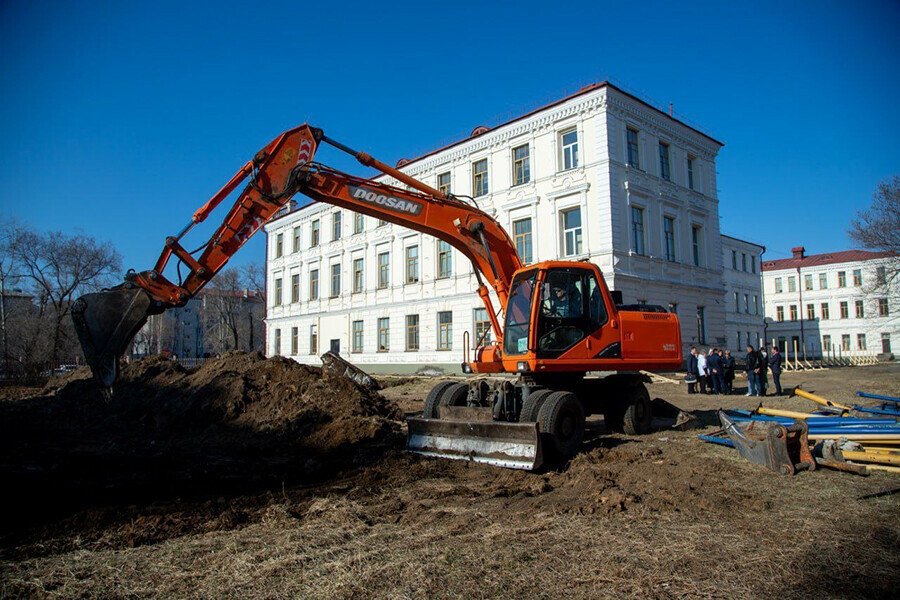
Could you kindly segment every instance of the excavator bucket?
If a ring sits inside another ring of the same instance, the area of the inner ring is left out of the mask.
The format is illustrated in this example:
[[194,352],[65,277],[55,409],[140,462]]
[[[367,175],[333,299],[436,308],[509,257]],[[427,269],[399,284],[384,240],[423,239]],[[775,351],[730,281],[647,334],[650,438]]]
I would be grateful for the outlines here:
[[486,415],[474,414],[482,410],[463,407],[442,407],[440,419],[417,418],[411,417],[407,419],[408,429],[407,450],[421,455],[464,460],[515,469],[536,470],[543,464],[543,455],[537,423],[517,423],[492,421],[489,408]]
[[103,389],[110,390],[118,374],[118,359],[125,351],[133,338],[144,324],[151,313],[152,301],[147,292],[140,288],[131,288],[122,285],[100,292],[87,294],[78,299],[73,306],[72,313],[73,322],[86,360],[92,370],[94,378]]

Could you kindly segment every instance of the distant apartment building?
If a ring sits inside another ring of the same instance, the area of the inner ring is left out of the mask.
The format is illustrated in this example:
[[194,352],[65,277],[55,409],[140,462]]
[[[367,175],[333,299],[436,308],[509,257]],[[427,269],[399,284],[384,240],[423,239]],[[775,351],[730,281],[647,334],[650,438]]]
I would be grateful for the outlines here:
[[896,282],[889,281],[888,274],[893,259],[886,253],[853,250],[811,255],[807,255],[803,246],[792,249],[792,257],[763,262],[763,272],[768,340],[788,349],[793,357],[795,346],[800,357],[845,356],[878,353],[890,354],[900,338],[900,315]]
[[732,351],[735,356],[745,356],[748,343],[755,348],[759,346],[765,331],[765,322],[762,277],[762,254],[766,251],[763,246],[722,234],[723,275],[725,291],[725,325],[727,342],[724,346]]
[[[600,267],[610,288],[623,292],[624,302],[660,305],[680,316],[684,348],[699,344],[722,346],[734,339],[727,331],[715,161],[722,143],[606,81],[586,88],[495,126],[475,128],[469,137],[397,165],[402,171],[434,187],[472,198],[507,229],[524,263],[558,259],[591,261]],[[302,362],[318,362],[318,355],[329,348],[368,366],[408,364],[410,370],[425,364],[458,369],[464,345],[471,347],[490,327],[486,310],[474,291],[477,286],[471,265],[449,245],[430,236],[325,204],[311,204],[285,212],[267,224],[267,355],[286,355]],[[740,279],[741,289],[750,293],[753,284]],[[733,324],[743,326],[747,320],[742,314]]]
[[160,353],[172,354],[178,358],[200,358],[217,355],[230,350],[264,350],[264,330],[265,300],[264,295],[245,290],[204,289],[183,306],[170,309],[158,315],[152,315],[136,337],[133,346],[133,354],[140,356],[145,354]]

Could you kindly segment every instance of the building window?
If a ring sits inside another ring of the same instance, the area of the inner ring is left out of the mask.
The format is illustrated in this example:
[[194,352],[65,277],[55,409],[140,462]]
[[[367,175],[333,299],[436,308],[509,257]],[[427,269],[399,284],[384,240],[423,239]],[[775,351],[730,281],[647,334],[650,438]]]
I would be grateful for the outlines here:
[[640,168],[638,132],[630,128],[626,128],[627,148],[627,165],[636,168]]
[[886,283],[886,266],[878,266],[876,269],[876,278],[877,284],[882,285]]
[[664,232],[665,252],[666,260],[672,262],[676,261],[675,225],[675,219],[672,217],[664,217]]
[[301,228],[296,226],[293,230],[292,252],[296,253],[300,251],[301,241]]
[[824,320],[829,320],[830,316],[829,303],[823,303],[820,305],[821,319]]
[[451,190],[451,174],[450,171],[438,174],[437,179],[437,189],[441,192],[445,194],[449,194]]
[[756,263],[756,258],[755,256],[751,256],[751,273],[755,273],[757,272]]
[[889,316],[888,298],[881,298],[878,300],[879,308],[879,316],[884,317]]
[[741,264],[741,269],[743,272],[747,272],[747,257],[746,253],[742,253],[741,256],[742,257]]
[[848,352],[851,348],[850,334],[843,334],[841,337],[841,349]]
[[364,324],[362,320],[356,320],[358,321],[353,321],[352,328],[353,329],[352,336],[351,352],[356,353],[362,353],[364,341],[363,334],[363,328]]
[[299,352],[299,331],[298,327],[291,327],[291,355],[296,356]]
[[579,167],[578,139],[577,130],[573,129],[561,134],[562,162],[563,171]]
[[273,342],[273,355],[281,355],[281,330],[277,328],[274,329]]
[[342,213],[339,211],[334,211],[332,217],[332,242],[341,238]]
[[452,311],[443,311],[438,313],[438,339],[437,350],[452,350]]
[[473,162],[473,196],[477,197],[485,195],[489,192],[488,170],[488,162],[486,158]]
[[320,237],[320,221],[317,219],[312,222],[311,229],[311,247],[316,247],[319,245]]
[[839,271],[838,274],[838,287],[841,288],[846,287],[846,272],[844,271]]
[[706,337],[705,314],[705,307],[699,305],[697,308],[698,344],[706,344]]
[[388,287],[389,283],[389,273],[390,261],[389,252],[378,253],[377,261],[378,259],[378,289],[384,289]]
[[419,351],[419,315],[417,314],[406,316],[406,351]]
[[845,319],[849,317],[848,302],[844,301],[840,302],[840,317],[841,319]]
[[731,251],[732,259],[732,266],[733,270],[737,270],[737,252],[734,250]]
[[310,325],[309,350],[309,354],[313,355],[317,354],[318,350],[318,334],[317,325]]
[[759,314],[759,300],[758,295],[754,295],[753,298],[754,309],[753,314]]
[[474,339],[476,346],[480,346],[490,342],[491,340],[490,334],[491,326],[486,307],[474,308],[474,314],[475,334]]
[[882,352],[886,354],[891,353],[891,346],[890,333],[881,333],[882,348]]
[[702,232],[702,228],[696,225],[692,227],[692,245],[693,261],[695,266],[701,266]]
[[734,312],[737,313],[740,311],[739,306],[739,292],[736,291],[732,294],[734,294]]
[[282,278],[276,278],[275,281],[274,292],[275,290],[275,306],[279,306],[283,304],[282,283]]
[[314,269],[310,271],[309,299],[310,300],[317,300],[319,296],[318,286],[319,280],[319,273],[318,269]]
[[364,229],[364,215],[358,213],[354,213],[354,234],[360,234]]
[[389,318],[378,318],[378,352],[389,352]]
[[811,304],[807,304],[807,319],[810,320],[815,320],[815,308],[814,304],[809,303]]
[[353,282],[352,293],[360,293],[363,291],[364,281],[363,276],[364,270],[363,272],[364,258],[358,258],[353,260]]
[[513,185],[521,185],[530,182],[530,167],[529,146],[526,144],[513,149],[512,153],[513,163]]
[[826,273],[822,273],[820,274],[819,275],[819,288],[822,289],[827,289],[827,275]]
[[828,352],[830,352],[832,348],[831,345],[831,336],[829,335],[823,335],[822,339],[822,343],[823,351]]
[[861,300],[857,300],[855,303],[855,308],[856,318],[861,319],[865,317],[864,312],[864,302]]
[[332,264],[331,267],[331,292],[330,296],[333,298],[339,296],[341,292],[341,264]]
[[300,274],[293,274],[291,280],[291,303],[298,303],[300,300]]
[[561,212],[561,216],[563,233],[563,252],[564,256],[573,256],[582,253],[582,237],[581,214],[580,208],[575,208]]
[[532,222],[531,218],[525,218],[513,222],[513,229],[515,246],[520,258],[524,264],[531,264],[533,257],[532,226]]
[[694,182],[694,163],[695,159],[689,156],[687,159],[687,163],[688,185],[689,189],[693,190],[695,189]]
[[797,306],[792,304],[791,306],[790,304],[790,320],[792,321],[796,321],[798,317],[798,315]]
[[749,305],[749,295],[745,293],[744,296],[744,310],[745,314],[750,314]]
[[784,320],[784,308],[783,306],[780,306],[776,307],[776,321],[779,322],[783,322]]
[[857,349],[863,351],[867,350],[866,334],[860,332],[857,336]]
[[379,219],[377,226],[378,228],[389,225],[388,224],[388,222],[382,219]]
[[406,267],[406,283],[409,284],[417,283],[419,280],[419,266],[418,245],[410,246],[405,249]]
[[278,233],[275,237],[275,258],[279,258],[283,256],[283,233]]
[[861,270],[856,268],[853,272],[853,285],[856,287],[860,287],[862,284],[862,279]]
[[438,257],[438,271],[437,278],[440,279],[449,278],[452,274],[452,257],[451,246],[446,241],[438,241],[437,245]]
[[796,281],[794,276],[789,276],[788,279],[788,292],[796,292]]
[[783,291],[782,279],[780,278],[775,278],[774,283],[775,294],[776,293],[782,293]]
[[632,249],[636,254],[643,255],[645,254],[644,242],[644,223],[643,218],[644,212],[642,208],[632,206],[631,210],[632,230]]
[[669,157],[669,145],[661,142],[659,145],[659,155],[660,177],[670,182],[671,180]]
[[814,290],[813,289],[813,279],[812,275],[808,274],[804,276],[804,289],[808,291]]

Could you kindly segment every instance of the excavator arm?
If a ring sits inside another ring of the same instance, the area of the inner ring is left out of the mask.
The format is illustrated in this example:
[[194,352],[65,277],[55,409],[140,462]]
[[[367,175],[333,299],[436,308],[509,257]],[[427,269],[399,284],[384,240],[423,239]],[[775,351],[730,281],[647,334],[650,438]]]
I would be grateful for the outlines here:
[[[184,304],[204,287],[229,259],[298,192],[308,197],[432,235],[452,245],[471,261],[479,284],[478,289],[498,338],[502,335],[484,280],[494,289],[504,309],[513,273],[523,266],[507,233],[493,217],[476,207],[437,190],[389,166],[326,137],[321,130],[305,124],[281,134],[244,165],[224,187],[199,209],[177,236],[168,237],[153,270],[128,273],[120,286],[80,298],[73,307],[73,320],[88,364],[100,386],[109,390],[117,377],[118,360],[150,315]],[[377,169],[410,189],[349,175],[312,161],[320,144],[327,143],[356,157],[364,165]],[[249,177],[248,183],[210,239],[195,251],[187,251],[180,241],[196,225],[206,219],[214,209]],[[173,255],[179,262],[178,282],[169,281],[163,274]],[[187,268],[183,279],[180,270],[182,264]]]

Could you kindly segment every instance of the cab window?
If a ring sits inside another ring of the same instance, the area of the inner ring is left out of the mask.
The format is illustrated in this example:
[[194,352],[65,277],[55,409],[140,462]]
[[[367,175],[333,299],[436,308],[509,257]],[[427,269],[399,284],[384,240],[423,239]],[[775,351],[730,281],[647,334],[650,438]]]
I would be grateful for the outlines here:
[[538,331],[538,355],[545,357],[558,356],[592,333],[606,322],[607,315],[600,286],[593,272],[585,269],[558,269],[547,273],[541,289]]
[[517,275],[512,284],[507,305],[506,323],[504,330],[504,355],[520,355],[528,352],[528,340],[530,331],[531,305],[535,286],[536,270],[532,270]]

